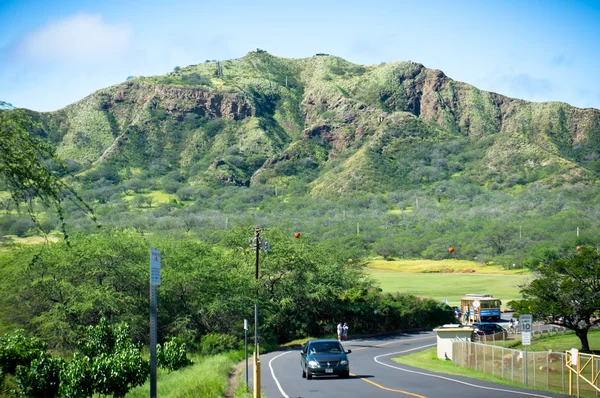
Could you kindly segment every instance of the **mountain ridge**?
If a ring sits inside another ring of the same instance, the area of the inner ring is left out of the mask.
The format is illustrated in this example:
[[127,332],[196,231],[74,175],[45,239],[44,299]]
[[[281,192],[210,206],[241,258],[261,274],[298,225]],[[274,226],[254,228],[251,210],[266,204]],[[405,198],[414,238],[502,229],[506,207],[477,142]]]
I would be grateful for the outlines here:
[[[218,183],[249,185],[255,183],[285,184],[307,170],[316,169],[306,181],[313,194],[328,193],[329,187],[340,186],[329,194],[347,193],[360,188],[362,179],[352,171],[358,168],[377,181],[384,163],[394,163],[393,169],[401,168],[393,155],[410,146],[466,139],[472,142],[492,137],[489,147],[473,169],[482,168],[489,174],[510,174],[516,163],[519,175],[528,175],[533,168],[542,174],[552,174],[550,185],[581,182],[595,183],[600,169],[600,111],[592,108],[580,109],[561,102],[534,103],[480,90],[471,85],[453,80],[440,71],[412,62],[397,62],[367,66],[354,64],[337,57],[323,55],[300,59],[279,58],[262,51],[251,52],[241,59],[218,62],[223,76],[216,76],[217,64],[213,62],[178,68],[168,75],[136,78],[98,91],[85,98],[58,111],[37,114],[43,125],[44,135],[56,143],[59,156],[88,166],[108,161],[142,164],[150,159],[166,157],[170,166],[184,170],[196,164],[198,170],[186,173],[191,184]],[[327,164],[347,155],[349,159],[341,164],[343,181],[337,181],[335,173],[321,172]],[[443,177],[414,177],[415,184],[431,183],[457,175],[448,169]],[[385,191],[392,184],[388,182],[375,189]],[[525,179],[525,183],[547,179],[534,177]],[[347,183],[354,179],[358,182],[351,190]],[[478,183],[489,184],[488,175]]]

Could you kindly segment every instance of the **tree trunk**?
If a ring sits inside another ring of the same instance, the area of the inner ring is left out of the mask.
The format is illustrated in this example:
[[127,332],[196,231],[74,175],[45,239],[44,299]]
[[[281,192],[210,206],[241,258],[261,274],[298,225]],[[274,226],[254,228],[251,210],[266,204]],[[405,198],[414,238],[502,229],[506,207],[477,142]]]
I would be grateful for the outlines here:
[[580,329],[581,328],[579,328],[575,330],[576,336],[580,339],[581,343],[581,349],[580,351],[585,353],[589,353],[591,352],[589,347],[588,336],[588,327]]

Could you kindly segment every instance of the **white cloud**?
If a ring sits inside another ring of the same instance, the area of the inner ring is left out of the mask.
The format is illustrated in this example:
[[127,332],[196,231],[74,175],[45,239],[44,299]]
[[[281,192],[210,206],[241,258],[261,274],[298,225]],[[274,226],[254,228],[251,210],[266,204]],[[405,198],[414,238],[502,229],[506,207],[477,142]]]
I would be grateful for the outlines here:
[[79,14],[49,23],[25,36],[19,46],[19,52],[28,59],[44,61],[73,62],[91,64],[110,62],[126,54],[130,47],[133,37],[133,30],[128,25],[122,24],[111,25],[104,22],[100,15],[85,14]]

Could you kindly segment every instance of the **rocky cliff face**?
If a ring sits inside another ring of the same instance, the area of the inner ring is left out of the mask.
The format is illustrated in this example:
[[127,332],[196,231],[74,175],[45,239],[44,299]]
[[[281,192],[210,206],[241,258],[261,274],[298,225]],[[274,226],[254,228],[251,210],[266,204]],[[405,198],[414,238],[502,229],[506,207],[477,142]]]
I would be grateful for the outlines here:
[[109,101],[111,105],[107,110],[117,104],[143,105],[152,104],[163,107],[169,114],[178,119],[183,117],[186,113],[191,112],[210,119],[223,118],[234,120],[241,120],[245,118],[254,116],[254,108],[237,92],[220,92],[208,90],[201,88],[137,84],[132,82],[116,86],[114,92],[109,94]]

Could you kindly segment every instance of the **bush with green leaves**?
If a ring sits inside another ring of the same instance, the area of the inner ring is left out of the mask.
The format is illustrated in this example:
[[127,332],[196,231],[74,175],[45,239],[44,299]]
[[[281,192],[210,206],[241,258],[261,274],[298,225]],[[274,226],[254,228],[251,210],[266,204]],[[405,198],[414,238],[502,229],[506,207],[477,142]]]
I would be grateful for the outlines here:
[[187,358],[186,346],[185,343],[174,340],[165,342],[162,346],[157,344],[157,365],[170,371],[174,371],[192,364],[192,361]]
[[131,342],[129,325],[125,324],[110,326],[104,317],[97,325],[88,327],[85,336],[78,345],[80,351],[75,353],[68,365],[60,374],[60,395],[67,397],[86,397],[95,392],[116,397],[123,397],[132,388],[143,384],[149,376],[149,363],[141,357],[140,348]]
[[234,336],[227,334],[209,333],[202,336],[200,344],[200,350],[203,355],[214,355],[237,349],[239,349],[239,340]]
[[60,373],[60,380],[59,393],[61,397],[72,398],[85,398],[93,395],[94,389],[94,381],[92,371],[91,359],[76,351],[68,364]]
[[41,353],[45,353],[47,349],[47,344],[35,337],[28,337],[24,329],[20,329],[12,333],[0,337],[0,371],[5,374],[14,374],[18,365],[29,366],[30,362],[39,357]]
[[58,357],[56,358],[51,356],[47,353],[40,351],[38,357],[32,360],[30,366],[25,366],[19,365],[16,370],[16,378],[19,394],[27,397],[44,398],[54,397],[58,395],[60,382],[60,372],[63,371],[66,365],[64,360]]

